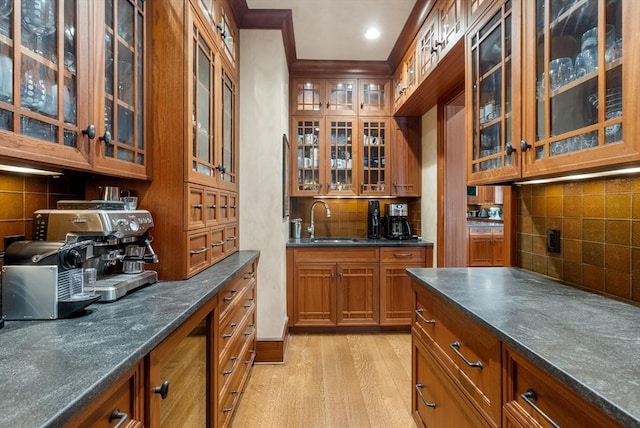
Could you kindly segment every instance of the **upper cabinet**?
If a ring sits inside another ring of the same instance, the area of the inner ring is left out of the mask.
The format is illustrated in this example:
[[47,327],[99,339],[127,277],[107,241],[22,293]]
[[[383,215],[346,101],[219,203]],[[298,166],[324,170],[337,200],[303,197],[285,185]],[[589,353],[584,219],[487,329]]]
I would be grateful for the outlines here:
[[428,75],[437,64],[440,58],[445,55],[450,49],[462,36],[466,27],[466,14],[462,7],[462,0],[440,0],[429,15],[418,36],[418,41],[419,73],[420,79]]
[[134,178],[147,178],[148,152],[144,135],[146,119],[145,113],[145,2],[127,0],[86,2],[70,0],[24,0],[17,2],[3,1],[0,12],[0,131],[3,156]]
[[387,79],[358,79],[359,93],[359,108],[358,112],[359,116],[389,116],[390,96],[390,88],[391,82]]
[[357,115],[358,111],[357,97],[358,95],[357,79],[293,79],[291,87],[292,96],[291,109],[293,115],[303,115],[307,114],[316,115],[320,114],[343,115]]
[[[634,97],[638,89],[637,76],[640,66],[635,54],[639,49],[640,38],[633,29],[635,20],[640,19],[640,3],[617,0],[587,0],[565,1],[538,0],[534,2],[505,1],[493,8],[468,37],[470,71],[467,83],[470,109],[469,140],[472,144],[469,154],[469,182],[474,183],[494,183],[516,179],[562,175],[571,172],[605,170],[636,162],[640,159],[640,141],[635,137],[638,133],[638,104]],[[517,50],[522,39],[522,56]]]

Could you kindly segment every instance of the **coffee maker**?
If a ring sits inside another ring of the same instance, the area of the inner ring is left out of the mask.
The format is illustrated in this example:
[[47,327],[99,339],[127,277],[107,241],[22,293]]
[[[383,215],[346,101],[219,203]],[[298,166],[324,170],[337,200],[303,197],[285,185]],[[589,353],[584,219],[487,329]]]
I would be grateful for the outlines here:
[[158,276],[156,271],[144,269],[146,264],[159,262],[151,246],[152,238],[148,233],[154,225],[153,218],[148,210],[125,210],[122,201],[100,201],[59,201],[56,209],[45,209],[34,212],[33,233],[33,240],[60,241],[69,242],[90,240],[92,244],[94,254],[84,264],[83,268],[95,268],[97,276],[94,288],[96,293],[100,295],[100,302],[111,302],[138,288],[157,282]]
[[368,206],[368,239],[379,239],[381,236],[381,224],[380,205],[378,200],[370,200]]
[[385,218],[385,238],[396,240],[417,239],[417,236],[412,233],[411,227],[408,221],[408,211],[407,204],[399,203],[387,204],[386,208],[387,214]]

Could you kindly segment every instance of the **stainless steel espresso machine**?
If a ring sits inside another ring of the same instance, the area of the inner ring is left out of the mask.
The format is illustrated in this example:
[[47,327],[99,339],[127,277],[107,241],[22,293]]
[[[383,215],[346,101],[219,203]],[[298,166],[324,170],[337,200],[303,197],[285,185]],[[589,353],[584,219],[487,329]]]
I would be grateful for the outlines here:
[[96,268],[95,292],[100,296],[100,303],[113,301],[136,289],[158,281],[157,271],[145,269],[146,264],[157,263],[158,259],[151,246],[152,238],[148,232],[154,225],[153,218],[148,210],[125,210],[122,201],[59,201],[56,209],[42,209],[34,212],[33,233],[33,240],[77,242],[90,240],[93,247],[93,256],[86,259],[84,268]]

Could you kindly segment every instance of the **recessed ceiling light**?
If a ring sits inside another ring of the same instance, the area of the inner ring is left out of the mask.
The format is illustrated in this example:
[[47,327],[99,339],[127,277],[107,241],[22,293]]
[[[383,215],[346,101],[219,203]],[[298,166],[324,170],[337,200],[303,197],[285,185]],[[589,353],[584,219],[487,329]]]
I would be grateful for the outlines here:
[[371,27],[366,31],[365,36],[366,38],[371,40],[376,39],[380,37],[380,32],[377,28]]

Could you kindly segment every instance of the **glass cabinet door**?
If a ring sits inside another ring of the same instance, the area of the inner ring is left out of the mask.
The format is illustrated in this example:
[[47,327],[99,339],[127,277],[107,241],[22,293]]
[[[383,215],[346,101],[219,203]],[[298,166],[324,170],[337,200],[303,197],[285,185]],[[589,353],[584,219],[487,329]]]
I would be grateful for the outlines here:
[[513,1],[505,1],[499,9],[484,25],[469,34],[471,79],[470,94],[471,98],[469,103],[472,107],[471,142],[469,180],[499,176],[507,178],[519,176],[519,159],[514,140],[514,131],[519,131],[519,123],[513,123],[518,117],[516,107],[512,103],[512,88],[518,88],[517,74],[512,72],[514,65],[521,66],[514,59],[512,48],[514,43],[512,31],[513,23]]
[[223,71],[222,74],[222,127],[221,164],[218,168],[220,172],[220,184],[226,183],[225,188],[235,189],[237,181],[237,156],[236,103],[236,92],[237,88],[235,83],[227,73]]
[[387,180],[386,167],[386,149],[388,144],[389,130],[388,120],[376,119],[369,120],[361,120],[360,124],[362,137],[361,148],[361,162],[362,166],[361,193],[368,195],[380,195],[389,194],[390,191]]
[[354,185],[355,179],[354,157],[355,153],[354,147],[355,141],[355,121],[350,119],[327,118],[327,128],[328,170],[327,194],[339,194],[356,195],[356,189]]
[[581,152],[588,156],[594,149],[622,143],[623,58],[622,19],[622,0],[568,0],[564,1],[536,0],[535,5],[535,89],[532,85],[527,88],[531,100],[535,100],[535,108],[530,107],[535,119],[535,128],[528,129],[525,149],[530,149],[524,168],[536,169],[535,163],[546,164]]
[[420,78],[425,78],[435,66],[438,60],[438,50],[440,43],[438,39],[439,35],[438,27],[439,19],[438,9],[435,9],[429,19],[423,27],[422,31],[418,37],[419,61],[419,68]]
[[144,166],[146,162],[146,152],[144,134],[144,80],[145,10],[145,2],[137,0],[105,0],[104,5],[105,20],[104,25],[104,128],[97,131],[101,133],[100,139],[103,144],[101,151],[106,161],[115,160],[133,165]]
[[357,93],[357,86],[355,80],[341,80],[330,80],[326,81],[326,111],[332,114],[356,114],[356,107],[357,103],[356,99]]
[[209,43],[203,37],[198,27],[194,25],[192,35],[192,47],[193,51],[192,66],[192,105],[193,111],[192,132],[191,171],[201,176],[211,179],[216,176],[216,165],[217,157],[215,151],[216,133],[214,116],[215,108],[214,88],[215,84],[215,54]]
[[387,115],[389,110],[390,89],[390,81],[385,79],[359,79],[359,115],[375,116]]
[[[4,0],[0,2],[0,130],[6,130],[59,147],[66,147],[75,150],[86,161],[88,154],[80,145],[80,137],[77,102],[78,97],[77,42],[78,7],[75,0],[23,0],[19,2]],[[64,151],[53,150],[48,154],[64,156]],[[79,160],[75,157],[69,161]]]
[[296,167],[291,169],[296,173],[293,182],[295,187],[292,193],[295,195],[318,194],[322,188],[322,182],[323,176],[321,167],[324,167],[324,155],[321,150],[320,138],[324,138],[320,119],[309,118],[302,120],[294,120],[295,126],[294,132],[297,143],[291,145],[294,152],[292,158],[297,160]]
[[293,114],[311,114],[316,115],[319,113],[323,112],[324,96],[324,82],[317,80],[294,80],[292,81],[291,88],[293,99],[291,109]]

